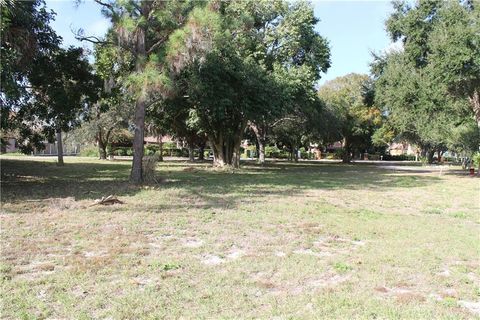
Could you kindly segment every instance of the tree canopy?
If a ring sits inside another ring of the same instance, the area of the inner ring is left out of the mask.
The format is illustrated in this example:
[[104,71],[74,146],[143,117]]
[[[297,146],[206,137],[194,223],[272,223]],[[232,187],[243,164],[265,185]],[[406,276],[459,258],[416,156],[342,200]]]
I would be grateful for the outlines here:
[[[29,86],[29,77],[35,73],[35,64],[38,59],[57,50],[62,40],[53,30],[49,24],[54,18],[55,14],[47,9],[43,0],[39,0],[33,1],[8,1],[1,5],[1,52],[0,56],[1,72],[1,89],[0,87],[2,144],[5,134],[14,132],[21,142],[27,142],[26,152],[33,147],[41,148],[44,137],[40,133],[32,131],[30,124],[26,122],[18,112],[30,107],[29,100],[32,93]],[[25,144],[21,143],[22,149]]]
[[335,114],[338,122],[339,133],[343,139],[344,149],[343,162],[350,162],[352,152],[360,153],[367,152],[372,146],[371,136],[376,129],[381,125],[382,119],[380,110],[373,105],[369,105],[367,99],[368,87],[370,79],[368,75],[354,74],[350,74],[327,82],[319,89],[318,93],[320,97]]
[[[318,20],[314,17],[311,5],[306,2],[289,3],[285,1],[242,1],[221,3],[211,2],[209,6],[211,17],[207,23],[212,31],[210,46],[204,55],[185,64],[185,71],[174,80],[176,88],[175,94],[186,97],[184,105],[193,108],[197,123],[207,135],[213,150],[216,165],[239,165],[240,143],[247,125],[253,126],[257,132],[262,131],[256,138],[263,150],[267,128],[282,118],[306,108],[315,101],[314,83],[330,65],[328,43],[313,29]],[[172,36],[178,52],[185,52],[193,33],[188,24]],[[179,59],[173,59],[175,69]]]
[[443,151],[454,145],[465,145],[462,141],[457,144],[452,141],[457,127],[469,128],[472,121],[479,123],[478,109],[479,103],[478,91],[480,87],[480,59],[478,6],[469,2],[419,1],[413,6],[403,2],[394,2],[394,12],[387,21],[387,29],[393,41],[401,41],[404,49],[377,57],[372,66],[372,71],[376,80],[376,104],[382,107],[388,116],[388,126],[395,132],[395,136],[406,139],[420,146],[431,162],[435,151]]

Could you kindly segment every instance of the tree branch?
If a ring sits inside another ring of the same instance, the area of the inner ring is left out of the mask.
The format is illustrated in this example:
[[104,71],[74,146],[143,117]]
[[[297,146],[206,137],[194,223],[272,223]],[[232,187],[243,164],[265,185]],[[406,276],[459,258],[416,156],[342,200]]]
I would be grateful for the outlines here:
[[282,118],[274,122],[271,126],[273,127],[284,121],[291,120],[289,121],[294,121],[298,119],[294,117],[284,117],[286,118]]
[[104,40],[101,39],[96,36],[86,36],[84,35],[84,31],[83,29],[79,29],[75,31],[72,26],[70,26],[71,30],[72,34],[73,33],[75,38],[80,41],[85,41],[96,44],[105,45],[109,45],[107,44],[114,45],[115,43],[110,41]]
[[75,36],[76,39],[80,41],[86,41],[94,44],[107,45],[109,44],[112,45],[116,44],[110,41],[106,41],[102,40],[95,36]]
[[110,4],[102,1],[100,0],[94,0],[96,3],[102,6],[107,8],[113,13],[115,13],[113,5]]
[[161,39],[152,45],[147,51],[147,55],[153,52],[154,50],[155,49],[161,45],[166,41],[166,38],[161,38]]

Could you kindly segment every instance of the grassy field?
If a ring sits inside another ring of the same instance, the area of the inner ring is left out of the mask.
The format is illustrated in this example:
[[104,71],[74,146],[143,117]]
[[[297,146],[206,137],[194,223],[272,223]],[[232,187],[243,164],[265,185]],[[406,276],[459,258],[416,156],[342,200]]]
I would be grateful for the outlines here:
[[[480,180],[451,170],[395,170],[362,164],[350,165],[311,163],[277,163],[262,167],[247,163],[238,171],[216,170],[205,163],[165,162],[158,166],[161,184],[138,187],[127,184],[130,162],[104,162],[83,158],[66,158],[66,167],[57,167],[52,159],[23,157],[11,158],[2,157],[1,257],[2,318],[9,319],[99,319],[257,318],[281,319],[469,319],[477,317],[480,310]],[[110,194],[116,194],[126,204],[109,206],[92,206],[94,200]]]

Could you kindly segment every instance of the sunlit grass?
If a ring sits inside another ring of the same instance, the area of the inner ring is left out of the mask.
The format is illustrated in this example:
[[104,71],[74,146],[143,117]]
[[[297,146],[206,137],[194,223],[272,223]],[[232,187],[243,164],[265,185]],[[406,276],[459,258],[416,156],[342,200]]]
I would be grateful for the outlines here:
[[[49,158],[2,158],[2,253],[1,258],[2,318],[57,318],[83,319],[92,318],[134,319],[141,318],[343,318],[400,318],[417,319],[450,318],[469,319],[475,315],[461,303],[480,301],[479,180],[449,171],[435,172],[388,170],[369,165],[353,165],[301,163],[297,164],[277,163],[261,167],[249,162],[236,171],[212,169],[208,163],[164,162],[157,169],[163,183],[132,187],[127,181],[131,163],[101,161],[83,158],[66,158],[66,167],[60,168]],[[110,194],[118,196],[126,204],[110,206],[92,206],[93,200]]]

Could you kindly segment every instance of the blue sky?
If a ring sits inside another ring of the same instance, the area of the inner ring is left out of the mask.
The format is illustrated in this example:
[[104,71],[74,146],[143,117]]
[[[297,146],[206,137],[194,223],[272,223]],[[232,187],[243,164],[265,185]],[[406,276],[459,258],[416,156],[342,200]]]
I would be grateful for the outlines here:
[[379,51],[384,50],[392,46],[391,42],[385,30],[385,21],[389,16],[392,10],[391,1],[315,1],[315,14],[321,21],[317,24],[317,29],[321,35],[327,38],[330,41],[332,66],[322,78],[321,83],[339,76],[354,72],[359,73],[369,73],[369,64],[372,60],[371,51]]
[[[385,31],[384,23],[392,9],[390,1],[332,1],[313,1],[315,9],[315,15],[321,20],[316,27],[321,34],[330,41],[332,66],[326,74],[322,76],[321,84],[328,80],[353,72],[362,73],[368,73],[371,59],[370,52],[383,50],[392,46],[390,41]],[[92,1],[86,0],[77,7],[73,1],[63,0],[46,0],[47,7],[54,10],[57,14],[56,21],[52,24],[54,28],[64,39],[64,45],[89,46],[88,44],[77,42],[70,29],[84,28],[86,35],[103,35],[109,24],[107,20],[102,17],[99,6]]]

